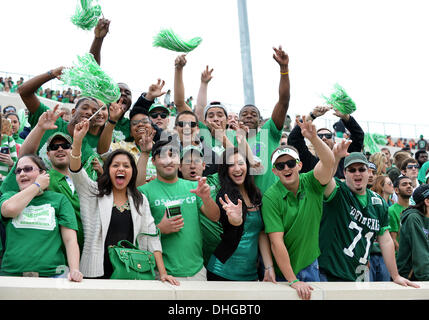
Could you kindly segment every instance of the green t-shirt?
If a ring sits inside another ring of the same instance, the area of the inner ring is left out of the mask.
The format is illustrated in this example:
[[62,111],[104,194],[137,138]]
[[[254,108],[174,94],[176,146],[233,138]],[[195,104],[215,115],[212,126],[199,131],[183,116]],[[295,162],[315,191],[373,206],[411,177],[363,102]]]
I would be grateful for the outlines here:
[[[280,232],[284,232],[284,242],[289,254],[291,266],[296,275],[303,269],[313,263],[320,254],[318,237],[323,205],[323,193],[326,186],[322,186],[319,181],[315,178],[313,170],[299,175],[299,185],[296,197],[292,191],[289,191],[279,180],[265,192],[262,201],[262,215],[265,225],[265,233]],[[282,275],[280,269],[276,266],[276,273]]]
[[[211,131],[210,130],[203,122],[199,121],[198,125],[200,129],[199,135],[204,138],[204,143],[208,146],[220,157],[225,149],[223,146],[223,143],[211,135]],[[226,130],[226,135],[229,140],[235,146],[237,146],[236,133],[234,130]]]
[[170,201],[181,200],[181,213],[184,220],[184,226],[180,231],[169,234],[161,234],[161,241],[165,266],[167,273],[177,277],[189,277],[193,276],[202,269],[203,265],[202,242],[202,238],[200,226],[199,211],[203,204],[201,199],[189,191],[197,187],[198,182],[180,179],[175,183],[166,183],[156,179],[137,188],[145,194],[149,202],[152,215],[156,224],[159,224],[164,216],[166,209],[165,204]]
[[402,211],[406,209],[407,208],[402,206],[397,203],[394,204],[388,208],[389,218],[390,232],[397,232],[398,241],[399,243],[399,241],[400,220]]
[[278,177],[272,172],[271,155],[278,146],[281,138],[282,130],[277,128],[272,119],[269,119],[261,128],[256,135],[248,139],[248,143],[255,158],[261,161],[263,166],[263,171],[261,174],[255,175],[255,184],[260,190],[262,194],[278,180]]
[[19,135],[19,133],[16,133],[12,135],[12,136],[15,141],[15,143],[20,145],[24,142],[24,138],[23,140]]
[[[1,143],[0,147],[8,147],[9,149],[9,153],[13,162],[16,163],[17,159],[17,153],[15,140],[10,136],[3,134],[2,138],[1,139]],[[0,174],[3,175],[3,179],[6,179],[5,178],[11,170],[8,164],[6,163],[0,162]]]
[[[222,225],[218,222],[214,222],[207,218],[200,210],[200,220],[201,230],[203,242],[203,249],[204,265],[206,266],[211,256],[221,240],[221,235],[223,234],[223,230]],[[220,188],[219,178],[217,173],[207,176],[207,183],[210,187],[211,191],[211,197],[216,203],[217,194]]]
[[[77,226],[76,217],[72,206],[64,195],[50,191],[45,191],[43,194],[32,199],[27,207],[14,219],[2,217],[2,221],[5,225],[7,237],[6,238],[6,249],[3,257],[2,266],[2,271],[8,274],[19,275],[25,272],[39,272],[39,276],[51,276],[57,274],[57,270],[63,270],[66,263],[66,258],[62,249],[63,245],[60,229],[60,225],[77,231]],[[17,192],[12,191],[3,194],[0,200],[0,206]]]
[[342,182],[336,178],[337,187],[330,196],[324,203],[323,215],[320,227],[319,241],[321,253],[319,259],[319,266],[327,271],[334,276],[347,281],[360,281],[364,280],[364,274],[369,257],[369,251],[374,241],[378,235],[382,235],[385,231],[389,229],[389,223],[388,208],[386,202],[377,194],[368,189],[366,190],[367,202],[367,206],[363,207],[361,203],[356,196],[347,186],[345,182]]
[[132,138],[130,132],[130,120],[125,117],[121,117],[123,118],[119,120],[115,126],[114,131],[113,129],[112,140],[113,142],[124,141],[128,141]]
[[426,172],[429,168],[429,161],[426,161],[419,170],[418,176],[417,179],[420,183],[420,184],[424,184],[426,183],[425,179],[426,175]]

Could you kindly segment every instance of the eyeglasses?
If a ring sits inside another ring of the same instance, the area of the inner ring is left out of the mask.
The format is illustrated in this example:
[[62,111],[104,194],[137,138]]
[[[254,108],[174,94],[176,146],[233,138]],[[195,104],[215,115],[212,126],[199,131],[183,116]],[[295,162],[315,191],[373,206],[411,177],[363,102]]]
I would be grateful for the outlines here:
[[331,139],[332,137],[332,133],[319,133],[318,136],[320,139],[323,139],[323,137],[326,137],[326,139]]
[[419,165],[417,164],[410,164],[405,168],[410,169],[419,169]]
[[195,128],[197,126],[197,122],[191,121],[178,121],[177,123],[179,127],[183,128],[186,125],[190,126],[191,128]]
[[67,150],[71,148],[71,144],[69,143],[63,143],[61,144],[53,144],[47,147],[47,150],[50,151],[57,151],[59,148],[60,146],[63,150]]
[[286,166],[291,169],[295,167],[297,165],[298,161],[299,160],[293,159],[283,162],[278,162],[274,164],[275,168],[280,171],[284,170]]
[[367,172],[367,168],[365,167],[361,167],[357,169],[355,168],[348,168],[347,171],[351,173],[356,173],[354,172],[359,171],[361,173],[365,172],[366,170]]
[[34,171],[32,170],[37,170],[42,171],[39,169],[37,169],[31,166],[25,166],[22,168],[16,168],[15,170],[15,174],[17,175],[21,174],[22,170],[24,173],[28,173]]
[[130,123],[132,126],[135,126],[139,124],[139,123],[146,124],[150,123],[150,120],[146,118],[142,118],[144,119],[136,120],[131,120]]
[[164,119],[169,115],[165,112],[153,112],[155,113],[151,113],[150,116],[151,118],[155,119],[159,116],[163,119]]

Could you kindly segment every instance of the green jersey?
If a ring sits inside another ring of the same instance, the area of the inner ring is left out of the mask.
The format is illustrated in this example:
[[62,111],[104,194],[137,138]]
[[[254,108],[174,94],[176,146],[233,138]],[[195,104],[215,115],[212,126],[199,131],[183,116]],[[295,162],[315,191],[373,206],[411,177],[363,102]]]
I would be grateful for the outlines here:
[[130,138],[131,140],[130,127],[130,121],[128,118],[122,117],[117,123],[114,128],[112,136],[112,140],[113,142],[124,141],[129,141]]
[[[299,187],[296,195],[290,191],[279,181],[278,181],[265,192],[262,201],[262,214],[265,225],[265,233],[280,232],[284,233],[283,240],[288,251],[292,268],[296,275],[303,269],[311,264],[320,255],[318,234],[322,215],[323,197],[323,193],[326,186],[322,186],[318,180],[314,177],[314,170],[299,175]],[[275,270],[277,274],[282,275],[280,269],[276,266]]]
[[281,138],[282,130],[277,128],[272,119],[269,119],[261,128],[256,135],[248,139],[248,143],[255,159],[261,161],[264,170],[259,174],[255,175],[255,184],[260,190],[262,194],[278,180],[278,177],[272,172],[271,155],[278,146]]
[[149,202],[152,215],[156,224],[160,223],[166,212],[166,205],[171,201],[179,200],[181,214],[184,220],[184,226],[179,232],[175,232],[168,234],[161,234],[161,241],[165,266],[167,273],[177,277],[189,277],[193,276],[202,269],[203,265],[202,242],[202,238],[200,226],[200,209],[203,205],[202,200],[188,190],[196,189],[198,182],[180,179],[175,183],[166,183],[156,179],[137,188],[145,194]]
[[[3,134],[1,139],[1,143],[0,148],[6,147],[8,148],[8,152],[10,155],[13,162],[16,163],[17,159],[17,153],[15,140],[10,136]],[[9,164],[1,162],[0,163],[0,174],[4,177],[6,177],[11,170],[10,169]]]
[[[203,122],[199,121],[198,125],[200,129],[200,135],[203,139],[204,143],[208,146],[220,157],[225,149],[222,142],[214,137],[212,135],[210,130]],[[236,133],[234,130],[226,130],[226,135],[229,141],[235,146],[237,146]]]
[[336,188],[327,200],[325,200],[319,238],[321,254],[319,258],[319,266],[334,276],[347,281],[363,281],[366,270],[369,257],[369,251],[374,241],[378,235],[382,235],[385,231],[389,229],[389,221],[388,208],[386,202],[377,194],[366,188],[366,206],[363,206],[354,193],[347,187],[346,183],[335,178],[337,184]]
[[[45,191],[43,194],[32,199],[26,208],[16,218],[6,218],[2,216],[2,220],[5,225],[7,237],[6,238],[6,249],[3,257],[2,266],[2,271],[8,274],[20,275],[24,272],[39,272],[39,276],[52,276],[63,270],[66,263],[66,259],[63,250],[63,245],[60,228],[62,226],[75,230],[77,230],[77,226],[76,217],[72,206],[64,195],[50,191]],[[14,191],[4,193],[0,199],[0,206],[7,200],[17,193]]]

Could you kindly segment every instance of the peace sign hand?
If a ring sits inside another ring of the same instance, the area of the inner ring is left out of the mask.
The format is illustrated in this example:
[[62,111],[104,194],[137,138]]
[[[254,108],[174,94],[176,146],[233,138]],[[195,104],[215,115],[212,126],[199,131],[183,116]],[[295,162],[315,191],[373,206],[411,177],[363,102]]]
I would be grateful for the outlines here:
[[236,206],[229,198],[227,194],[225,194],[225,201],[220,197],[219,196],[219,201],[223,208],[225,210],[228,217],[228,221],[234,226],[239,226],[243,223],[242,216],[242,202],[239,198]]
[[204,201],[204,199],[206,199],[210,198],[210,187],[206,182],[207,178],[205,177],[199,177],[198,175],[197,180],[198,178],[198,184],[196,189],[189,190],[191,191],[189,192],[194,193]]

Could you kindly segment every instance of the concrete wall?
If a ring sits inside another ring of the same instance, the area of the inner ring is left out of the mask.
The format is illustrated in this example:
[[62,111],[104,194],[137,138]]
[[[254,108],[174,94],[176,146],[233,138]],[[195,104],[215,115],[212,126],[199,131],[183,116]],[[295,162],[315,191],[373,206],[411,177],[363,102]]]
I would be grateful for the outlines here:
[[[179,287],[157,281],[94,280],[85,279],[80,283],[76,283],[63,279],[29,278],[13,277],[0,277],[0,300],[299,300],[296,291],[284,283],[275,284],[266,282],[182,282]],[[402,287],[391,282],[378,282],[356,283],[352,282],[332,283],[317,282],[319,283],[309,283],[313,286],[312,299],[317,300],[414,300],[429,299],[429,282],[416,282],[421,288]]]

